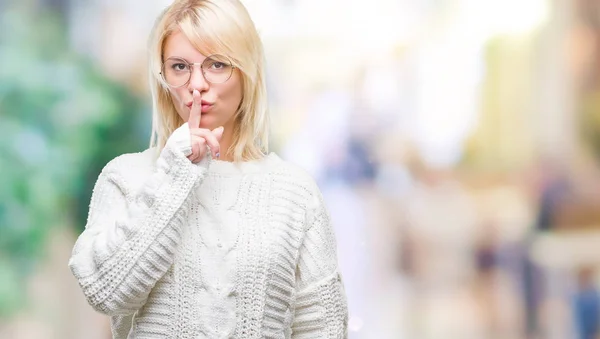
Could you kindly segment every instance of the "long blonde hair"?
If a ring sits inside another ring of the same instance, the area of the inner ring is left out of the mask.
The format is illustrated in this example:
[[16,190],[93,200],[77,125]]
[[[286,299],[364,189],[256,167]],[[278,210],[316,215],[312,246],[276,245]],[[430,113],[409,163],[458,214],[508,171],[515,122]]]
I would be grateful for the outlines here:
[[152,131],[150,147],[157,147],[158,152],[163,149],[169,136],[184,122],[177,112],[166,84],[162,80],[160,75],[165,41],[175,31],[181,31],[195,47],[204,55],[217,54],[224,54],[230,57],[234,66],[241,71],[243,97],[235,115],[235,125],[233,133],[232,144],[226,153],[233,156],[234,161],[241,161],[258,159],[268,152],[269,117],[267,109],[267,98],[263,47],[257,31],[245,7],[237,0],[177,0],[165,9],[157,19],[152,32],[149,44],[149,78],[153,104]]

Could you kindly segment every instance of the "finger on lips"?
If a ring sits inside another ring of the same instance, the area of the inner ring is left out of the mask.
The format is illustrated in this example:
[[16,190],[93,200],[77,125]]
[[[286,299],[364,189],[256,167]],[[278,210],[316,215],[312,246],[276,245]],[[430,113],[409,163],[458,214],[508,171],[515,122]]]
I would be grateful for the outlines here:
[[193,94],[193,101],[188,121],[190,128],[197,128],[200,126],[201,118],[201,95],[199,91],[194,89]]
[[219,143],[222,137],[224,130],[222,126],[211,131],[207,129],[200,128],[201,116],[201,102],[202,96],[198,90],[194,90],[192,95],[193,97],[193,101],[188,120],[188,124],[190,129],[192,149],[192,154],[187,157],[194,163],[201,160],[206,154],[209,148],[214,158],[220,158],[220,147]]

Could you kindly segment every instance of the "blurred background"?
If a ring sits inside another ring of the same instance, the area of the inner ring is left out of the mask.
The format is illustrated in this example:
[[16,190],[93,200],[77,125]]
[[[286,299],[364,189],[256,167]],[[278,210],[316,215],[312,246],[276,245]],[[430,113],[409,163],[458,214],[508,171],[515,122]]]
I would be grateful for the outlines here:
[[[336,229],[339,260],[346,285],[350,314],[350,339],[566,339],[598,339],[600,315],[600,0],[245,0],[265,44],[273,128],[272,151],[312,172],[323,192]],[[108,319],[89,308],[67,266],[73,243],[84,227],[92,187],[102,167],[116,155],[144,150],[149,142],[151,113],[146,71],[146,41],[156,15],[171,2],[166,0],[26,0],[16,1],[0,0],[0,338],[110,339]]]

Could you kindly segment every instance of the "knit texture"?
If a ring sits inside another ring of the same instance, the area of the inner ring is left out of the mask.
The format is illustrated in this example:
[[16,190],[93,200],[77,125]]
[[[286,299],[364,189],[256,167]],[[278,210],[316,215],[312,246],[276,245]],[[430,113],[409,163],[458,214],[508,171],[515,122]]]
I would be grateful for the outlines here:
[[347,338],[347,303],[337,261],[335,236],[318,187],[307,173],[271,154],[261,160],[234,164],[208,158],[194,165],[184,156],[189,153],[184,124],[171,138],[156,160],[152,150],[120,156],[108,163],[101,173],[94,188],[86,228],[76,242],[69,265],[90,305],[98,311],[111,316],[113,338]]

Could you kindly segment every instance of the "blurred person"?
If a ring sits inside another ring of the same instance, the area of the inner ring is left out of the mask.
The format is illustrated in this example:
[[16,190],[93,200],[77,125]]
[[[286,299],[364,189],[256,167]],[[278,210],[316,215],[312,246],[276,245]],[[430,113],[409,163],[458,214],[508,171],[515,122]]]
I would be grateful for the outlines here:
[[[349,90],[326,88],[319,88],[309,100],[306,111],[307,117],[298,127],[298,131],[284,144],[283,151],[287,159],[309,168],[319,184],[331,217],[333,226],[339,236],[338,252],[340,256],[340,269],[346,279],[345,288],[348,298],[349,322],[349,338],[396,338],[398,334],[394,327],[399,327],[395,311],[401,303],[393,293],[398,284],[387,276],[394,271],[390,263],[395,257],[389,253],[394,251],[394,237],[389,235],[392,221],[389,215],[392,210],[385,207],[374,181],[378,171],[379,162],[373,145],[378,145],[373,127],[365,124],[355,124],[358,111],[364,114],[369,113],[356,107],[361,104],[356,100],[360,96]],[[389,318],[395,319],[390,323]]]
[[423,161],[419,154],[415,154],[416,158],[409,162],[409,167],[416,181],[406,203],[406,231],[410,236],[412,256],[410,289],[412,293],[407,301],[413,318],[407,330],[411,337],[418,338],[422,337],[483,338],[485,333],[483,326],[484,316],[478,308],[478,302],[473,296],[470,282],[472,270],[472,253],[466,249],[471,249],[479,223],[475,197],[465,184],[457,179],[456,173],[447,169],[434,168]]
[[537,236],[543,232],[553,231],[556,226],[557,211],[562,203],[569,195],[571,191],[567,169],[561,162],[551,158],[542,158],[536,168],[534,189],[538,206],[536,218],[532,229],[523,240],[522,271],[522,290],[525,312],[525,330],[527,338],[535,339],[542,336],[541,313],[542,304],[549,297],[546,289],[547,279],[547,272],[541,267],[528,255]]
[[498,295],[500,291],[501,275],[501,270],[499,260],[500,237],[498,227],[493,220],[482,223],[479,237],[475,241],[474,251],[475,273],[475,282],[474,291],[481,313],[483,329],[486,334],[486,338],[498,338],[506,336],[505,330],[502,325],[501,312],[501,306],[498,300]]
[[76,242],[69,265],[90,305],[98,311],[110,316],[113,338],[345,338],[347,334],[347,301],[337,261],[335,234],[318,187],[310,175],[267,151],[268,120],[262,44],[252,21],[243,5],[238,0],[177,0],[161,14],[156,22],[150,43],[150,78],[153,101],[153,135],[150,148],[140,153],[122,155],[109,162],[102,171],[95,185],[90,205],[86,228]]
[[592,268],[586,267],[580,269],[577,274],[578,287],[573,299],[573,308],[577,339],[596,339],[600,337],[600,293],[597,287],[594,283],[594,278],[595,272]]

